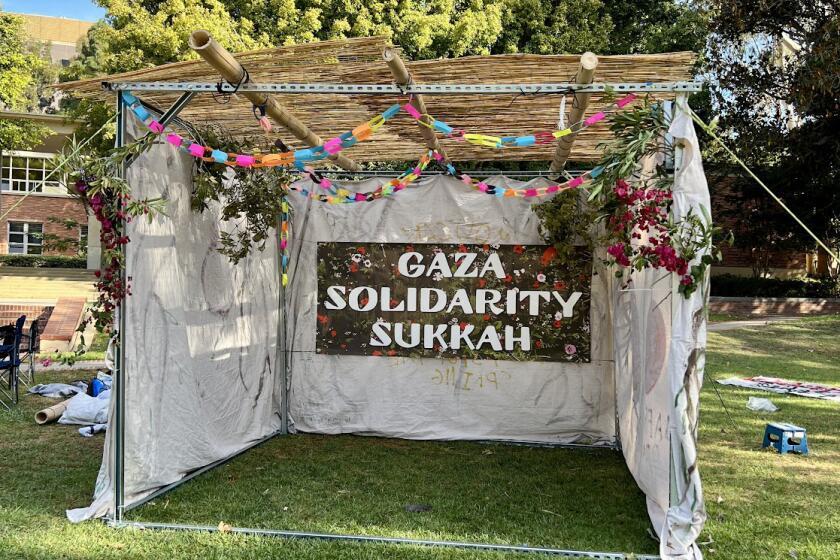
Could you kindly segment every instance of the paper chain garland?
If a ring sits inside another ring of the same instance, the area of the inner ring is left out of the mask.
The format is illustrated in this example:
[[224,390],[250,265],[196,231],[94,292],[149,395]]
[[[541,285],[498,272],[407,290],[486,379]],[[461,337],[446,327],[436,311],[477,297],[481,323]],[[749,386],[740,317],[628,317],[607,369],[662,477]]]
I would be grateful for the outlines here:
[[[475,145],[496,148],[524,147],[552,143],[562,137],[589,127],[605,119],[608,113],[622,109],[637,97],[631,93],[589,117],[562,130],[552,131],[543,131],[524,136],[497,136],[467,133],[461,129],[457,131],[451,126],[426,114],[421,114],[410,102],[404,105],[394,104],[382,113],[355,128],[329,140],[320,146],[287,152],[243,154],[229,153],[191,141],[172,132],[165,137],[167,142],[205,161],[241,167],[296,167],[303,170],[306,162],[323,160],[362,141],[367,140],[402,109],[420,124],[455,139],[460,139]],[[123,91],[122,98],[132,111],[154,134],[162,135],[166,127],[152,117],[135,96]]]
[[[448,173],[474,189],[499,198],[518,197],[530,198],[549,195],[578,187],[600,175],[604,167],[599,166],[563,183],[539,188],[516,189],[490,185],[460,172],[437,151],[429,150],[415,166],[371,192],[353,192],[337,186],[304,162],[324,159],[371,137],[377,130],[402,109],[420,124],[450,137],[464,140],[475,145],[494,148],[525,147],[540,144],[549,144],[571,133],[576,124],[579,131],[605,119],[609,112],[622,109],[637,97],[631,93],[582,121],[561,130],[538,132],[532,135],[513,137],[503,137],[480,134],[469,134],[462,130],[457,131],[447,123],[421,113],[409,103],[403,105],[395,104],[379,115],[349,131],[327,141],[321,146],[286,152],[262,154],[233,154],[198,144],[173,133],[165,136],[168,143],[202,160],[233,166],[256,168],[281,166],[297,168],[329,194],[320,194],[301,187],[289,186],[290,190],[324,203],[341,204],[372,201],[390,196],[404,189],[419,178],[433,159]],[[281,256],[281,281],[284,288],[288,283],[289,250],[288,245],[290,218],[288,202],[284,197],[281,202],[279,237]],[[166,128],[151,116],[135,96],[123,91],[123,100],[137,117],[155,134],[162,135]]]

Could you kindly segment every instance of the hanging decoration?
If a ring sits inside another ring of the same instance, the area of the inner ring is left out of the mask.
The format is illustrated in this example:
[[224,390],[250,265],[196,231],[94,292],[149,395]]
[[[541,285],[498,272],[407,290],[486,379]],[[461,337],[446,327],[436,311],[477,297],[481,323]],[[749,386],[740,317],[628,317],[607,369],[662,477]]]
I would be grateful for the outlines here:
[[[230,153],[192,141],[175,133],[166,134],[166,141],[193,156],[202,160],[232,166],[257,168],[266,167],[296,167],[302,171],[308,162],[324,160],[360,142],[367,140],[402,109],[420,124],[456,140],[462,140],[475,145],[493,148],[511,148],[553,143],[562,137],[589,127],[605,119],[608,114],[621,110],[637,98],[632,93],[617,100],[598,112],[583,120],[561,130],[536,132],[526,136],[495,136],[483,134],[467,133],[463,130],[455,130],[451,125],[419,112],[410,102],[403,105],[395,104],[382,113],[355,128],[329,140],[319,146],[299,150],[277,153],[262,153],[246,154]],[[162,135],[166,128],[152,116],[136,97],[126,91],[121,94],[124,101],[138,119],[142,121],[150,131],[157,135]],[[255,117],[259,108],[254,107]]]
[[[418,180],[433,161],[446,172],[474,190],[503,199],[516,197],[528,199],[554,195],[588,185],[590,202],[596,201],[607,214],[601,216],[608,221],[608,264],[623,268],[663,268],[680,276],[680,290],[686,297],[690,295],[720,251],[695,259],[705,249],[712,248],[713,229],[699,216],[690,216],[676,225],[668,221],[671,200],[669,188],[636,179],[637,186],[633,188],[623,178],[632,176],[641,158],[660,149],[658,143],[666,124],[661,107],[647,103],[643,109],[621,113],[636,97],[632,93],[613,102],[600,111],[578,122],[554,131],[540,131],[526,136],[498,136],[457,130],[447,123],[419,111],[411,104],[396,104],[368,121],[315,147],[277,153],[232,153],[192,141],[173,133],[166,134],[166,141],[203,162],[247,169],[268,168],[294,168],[312,181],[314,188],[291,184],[280,186],[279,232],[281,280],[284,286],[288,284],[290,209],[285,193],[294,192],[326,204],[349,204],[374,201],[392,196]],[[385,123],[402,110],[419,123],[449,138],[495,149],[504,149],[554,143],[558,139],[591,126],[614,114],[613,130],[618,140],[608,151],[600,165],[564,182],[540,187],[514,188],[489,184],[460,171],[437,151],[431,150],[420,157],[416,165],[370,192],[354,192],[328,179],[311,166],[312,162],[323,160],[372,137]],[[156,135],[163,135],[166,128],[153,118],[136,97],[123,92],[123,99],[135,115]],[[248,240],[229,241],[231,257],[241,258],[248,247]],[[550,236],[556,240],[566,237]]]

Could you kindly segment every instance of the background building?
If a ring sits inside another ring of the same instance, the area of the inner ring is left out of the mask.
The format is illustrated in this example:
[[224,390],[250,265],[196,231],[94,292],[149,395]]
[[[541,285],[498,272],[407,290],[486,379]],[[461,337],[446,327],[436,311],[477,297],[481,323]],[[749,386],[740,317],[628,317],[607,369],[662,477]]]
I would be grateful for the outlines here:
[[[55,157],[75,130],[76,123],[59,114],[49,114],[56,109],[55,102],[41,112],[27,112],[0,111],[0,119],[23,119],[36,122],[49,128],[52,133],[37,146],[27,151],[9,151],[0,146],[0,213],[19,203],[0,223],[0,254],[55,254],[74,255],[87,253],[88,219],[81,203],[68,195],[61,174],[55,173],[44,183],[55,164]],[[27,39],[45,45],[53,64],[66,65],[78,54],[78,45],[93,23],[63,18],[18,14],[25,19]],[[50,234],[67,239],[75,238],[80,241],[79,248],[73,247],[59,251],[44,249],[42,237]],[[60,222],[68,220],[78,222],[78,226],[68,228]],[[33,192],[21,202],[21,198],[29,191]]]

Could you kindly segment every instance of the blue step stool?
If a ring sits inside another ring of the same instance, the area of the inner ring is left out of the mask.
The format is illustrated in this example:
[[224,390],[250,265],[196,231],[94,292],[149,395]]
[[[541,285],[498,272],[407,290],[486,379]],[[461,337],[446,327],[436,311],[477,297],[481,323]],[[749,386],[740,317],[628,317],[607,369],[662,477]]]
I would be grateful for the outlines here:
[[768,423],[765,429],[765,433],[762,448],[773,446],[782,454],[792,452],[807,455],[808,451],[806,429],[787,423]]

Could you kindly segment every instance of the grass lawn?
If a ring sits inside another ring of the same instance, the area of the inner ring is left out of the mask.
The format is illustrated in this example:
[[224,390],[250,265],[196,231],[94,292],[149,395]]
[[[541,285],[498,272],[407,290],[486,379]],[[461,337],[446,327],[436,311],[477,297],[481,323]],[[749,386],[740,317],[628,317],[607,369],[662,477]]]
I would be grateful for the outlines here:
[[[617,452],[549,449],[455,442],[419,442],[357,437],[293,436],[275,439],[130,514],[132,519],[295,529],[299,530],[359,532],[454,540],[479,540],[607,551],[656,552],[656,544],[646,536],[647,520],[643,501]],[[840,385],[840,318],[823,318],[710,334],[707,381],[702,395],[700,456],[709,520],[701,539],[707,558],[840,559],[840,405],[804,398],[767,394],[782,410],[771,415],[746,410],[746,396],[760,394],[739,388],[718,386],[732,419],[726,414],[711,384],[711,378],[764,374]],[[101,457],[102,437],[82,439],[71,426],[36,427],[31,416],[47,399],[27,396],[15,413],[0,413],[0,472],[6,474],[0,488],[0,558],[341,558],[504,558],[524,556],[411,547],[281,540],[230,535],[111,530],[98,522],[71,525],[63,520],[63,509],[87,504]],[[772,418],[806,425],[812,450],[810,457],[780,456],[759,450],[765,421]],[[403,507],[410,503],[431,504],[431,512],[407,513]],[[53,373],[50,381],[85,377],[81,372]]]

